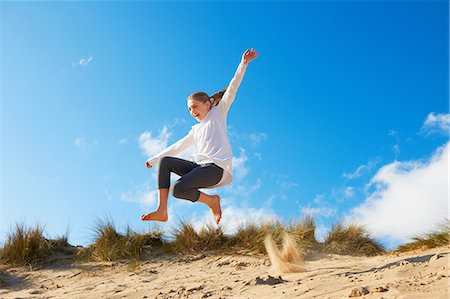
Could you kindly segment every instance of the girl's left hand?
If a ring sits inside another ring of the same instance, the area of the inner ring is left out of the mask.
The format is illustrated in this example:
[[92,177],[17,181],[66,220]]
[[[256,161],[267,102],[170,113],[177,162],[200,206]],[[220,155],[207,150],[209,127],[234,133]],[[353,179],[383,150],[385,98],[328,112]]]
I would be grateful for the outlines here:
[[245,64],[247,64],[258,56],[258,52],[252,48],[250,50],[248,49],[245,51],[242,57],[242,62]]

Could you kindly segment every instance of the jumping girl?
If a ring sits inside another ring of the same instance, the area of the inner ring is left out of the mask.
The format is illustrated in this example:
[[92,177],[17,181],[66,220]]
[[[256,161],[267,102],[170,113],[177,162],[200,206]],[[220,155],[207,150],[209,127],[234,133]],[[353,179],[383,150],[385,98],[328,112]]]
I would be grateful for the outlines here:
[[[156,155],[146,160],[146,167],[151,168],[154,164],[159,163],[158,174],[158,193],[159,205],[156,211],[140,216],[143,221],[150,220],[166,222],[168,218],[167,209],[171,172],[181,176],[174,185],[173,192],[173,197],[189,200],[193,202],[199,201],[209,206],[213,214],[216,223],[218,224],[222,215],[219,195],[209,195],[199,191],[198,188],[213,188],[229,184],[232,180],[232,151],[227,132],[227,115],[245,73],[248,63],[257,57],[258,53],[253,49],[243,52],[241,61],[235,74],[228,87],[210,96],[203,92],[196,92],[190,95],[187,100],[187,106],[190,113],[199,123],[194,125],[186,136]],[[174,156],[194,145],[197,145],[197,153],[191,156],[193,161],[181,159]]]

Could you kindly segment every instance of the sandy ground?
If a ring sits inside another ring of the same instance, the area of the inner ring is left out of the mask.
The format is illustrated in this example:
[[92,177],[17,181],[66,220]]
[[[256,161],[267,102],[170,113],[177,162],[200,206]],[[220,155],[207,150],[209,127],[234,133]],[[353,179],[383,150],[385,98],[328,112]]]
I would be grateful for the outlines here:
[[397,255],[392,254],[368,258],[333,255],[318,256],[305,262],[306,272],[280,274],[273,271],[268,257],[242,256],[208,256],[204,255],[188,256],[162,256],[150,258],[136,266],[119,263],[86,263],[72,264],[62,261],[38,270],[31,270],[27,268],[3,268],[0,273],[0,298],[259,298],[347,298],[352,294],[365,298],[448,298],[449,280],[448,276],[450,247],[441,247],[432,250],[414,251]]

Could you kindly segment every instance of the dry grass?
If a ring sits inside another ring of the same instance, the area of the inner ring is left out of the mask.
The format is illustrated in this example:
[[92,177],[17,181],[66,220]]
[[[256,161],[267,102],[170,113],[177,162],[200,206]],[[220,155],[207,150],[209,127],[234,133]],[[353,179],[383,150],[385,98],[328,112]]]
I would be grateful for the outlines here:
[[250,224],[246,226],[240,226],[237,230],[235,234],[231,236],[228,244],[230,248],[239,249],[244,249],[255,252],[261,252],[263,247],[261,245],[267,232],[260,226],[262,225]]
[[288,227],[284,227],[280,222],[270,222],[259,224],[250,224],[240,226],[234,234],[228,236],[224,234],[222,229],[213,225],[207,225],[203,227],[197,232],[191,223],[182,220],[179,225],[173,229],[173,240],[170,244],[172,252],[191,253],[196,253],[200,251],[205,251],[218,250],[223,252],[234,253],[243,251],[258,254],[266,254],[266,248],[264,242],[266,236],[270,234],[276,246],[281,246],[286,232],[293,236],[297,246],[301,247],[303,252],[316,246],[317,242],[315,238],[315,225],[312,217],[304,217],[301,221]]
[[[380,254],[385,252],[384,248],[369,235],[363,227],[352,224],[347,226],[340,224],[334,225],[329,232],[324,243],[319,243],[315,237],[316,227],[314,217],[306,215],[298,221],[288,225],[283,225],[279,222],[271,222],[260,224],[250,224],[239,227],[233,235],[226,235],[220,226],[212,225],[207,225],[196,231],[191,223],[182,220],[172,231],[172,240],[168,242],[164,241],[162,231],[157,228],[145,233],[138,233],[128,227],[124,234],[119,232],[111,219],[98,220],[94,228],[94,242],[87,248],[79,250],[76,257],[80,260],[115,261],[124,259],[137,264],[130,264],[131,268],[136,269],[144,251],[151,254],[170,253],[196,253],[210,251],[215,251],[225,254],[241,253],[268,254],[289,265],[300,264],[300,260],[310,253],[320,252],[327,253],[371,256]],[[15,230],[9,235],[8,240],[0,251],[0,261],[10,264],[21,265],[39,262],[56,252],[73,254],[75,249],[68,242],[66,235],[53,240],[45,239],[42,227],[28,228],[22,225],[17,225]],[[425,247],[429,248],[449,243],[450,226],[448,222],[445,228],[422,237],[416,237],[415,242],[399,247],[398,251],[405,251]],[[271,236],[270,241],[265,240],[267,235]],[[271,254],[266,248],[272,248]]]
[[229,236],[229,241],[227,245],[230,251],[243,250],[251,252],[257,254],[262,254],[267,252],[264,245],[264,239],[270,233],[277,244],[281,244],[282,240],[282,236],[284,232],[283,226],[278,222],[269,222],[261,224],[255,224],[251,223],[247,225],[243,225],[238,228],[235,234]]
[[316,227],[314,217],[310,215],[305,215],[299,222],[291,224],[286,228],[287,232],[291,235],[298,245],[304,252],[306,254],[318,250],[320,246],[315,236],[315,231]]
[[353,224],[346,226],[342,224],[336,224],[331,229],[327,236],[323,245],[323,251],[326,253],[341,254],[363,256],[373,256],[385,253],[383,246],[373,239],[367,232],[364,227]]
[[172,234],[173,240],[171,243],[172,248],[176,252],[189,253],[193,253],[199,250],[200,244],[199,240],[200,238],[193,226],[189,223],[184,221],[180,221],[180,223],[178,227],[173,228]]
[[139,260],[144,249],[149,249],[162,246],[164,242],[162,238],[163,234],[160,230],[156,229],[144,234],[135,233],[129,226],[125,235],[118,232],[112,220],[107,218],[104,220],[98,219],[96,226],[94,229],[95,235],[95,242],[88,248],[84,251],[80,252],[79,257],[103,261],[114,261],[122,259],[128,259]]
[[218,250],[223,249],[227,246],[229,239],[223,232],[221,227],[217,227],[209,224],[201,228],[198,234],[198,238],[199,246],[200,250]]
[[422,236],[417,236],[413,237],[414,241],[400,246],[394,251],[398,252],[403,252],[420,249],[429,249],[441,246],[450,245],[450,221],[446,221],[438,226],[439,227],[435,230]]
[[53,252],[52,247],[52,243],[43,236],[43,228],[37,224],[34,228],[30,227],[27,227],[23,224],[16,224],[15,229],[11,232],[10,232],[4,245],[0,252],[0,261],[5,264],[21,266],[19,265],[35,264],[41,262],[46,258],[52,255]]
[[191,223],[182,220],[179,225],[172,230],[173,241],[170,244],[174,252],[187,253],[197,253],[200,251],[217,251],[233,253],[239,250],[243,250],[255,253],[265,253],[264,242],[264,238],[269,233],[273,235],[279,244],[281,241],[281,237],[284,231],[283,226],[279,223],[267,223],[259,225],[251,224],[239,227],[235,234],[229,236],[225,235],[221,227],[213,225],[206,225],[197,232]]

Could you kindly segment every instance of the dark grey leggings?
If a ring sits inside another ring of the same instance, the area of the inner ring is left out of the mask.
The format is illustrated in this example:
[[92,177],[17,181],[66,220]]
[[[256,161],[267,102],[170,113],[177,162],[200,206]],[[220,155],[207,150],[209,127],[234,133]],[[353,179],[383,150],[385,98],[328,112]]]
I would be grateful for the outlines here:
[[158,185],[159,189],[164,188],[170,188],[170,177],[171,171],[182,177],[174,184],[173,195],[175,197],[189,200],[193,202],[197,201],[200,195],[199,188],[204,188],[212,186],[216,184],[221,180],[223,173],[223,169],[215,164],[213,163],[204,164],[200,165],[196,163],[182,159],[173,157],[164,157],[160,159],[158,174]]

